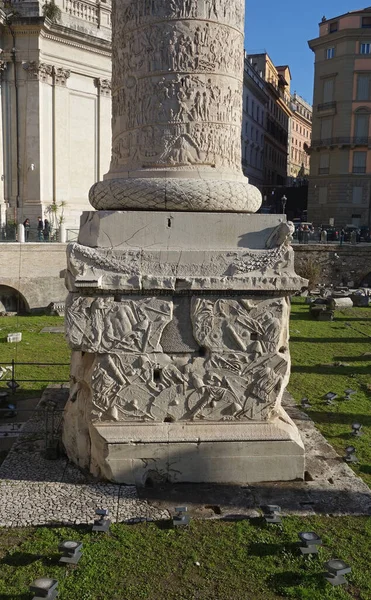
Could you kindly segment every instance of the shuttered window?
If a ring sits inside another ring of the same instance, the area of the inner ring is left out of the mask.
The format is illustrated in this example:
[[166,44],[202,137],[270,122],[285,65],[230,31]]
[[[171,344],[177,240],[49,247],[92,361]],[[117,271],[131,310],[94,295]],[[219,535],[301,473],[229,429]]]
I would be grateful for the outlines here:
[[332,132],[332,119],[331,117],[329,118],[323,118],[321,121],[321,140],[323,140],[331,138]]
[[319,174],[327,174],[329,173],[330,159],[330,155],[327,153],[321,153],[320,159]]
[[357,100],[362,101],[368,101],[370,98],[370,81],[371,77],[370,74],[359,74],[357,80]]
[[355,117],[355,137],[365,139],[365,143],[367,143],[368,134],[369,128],[369,115],[367,114],[357,114]]
[[366,173],[367,152],[363,151],[355,151],[353,154],[353,173]]
[[328,103],[333,101],[334,99],[334,79],[327,79],[324,81],[323,90],[323,103]]

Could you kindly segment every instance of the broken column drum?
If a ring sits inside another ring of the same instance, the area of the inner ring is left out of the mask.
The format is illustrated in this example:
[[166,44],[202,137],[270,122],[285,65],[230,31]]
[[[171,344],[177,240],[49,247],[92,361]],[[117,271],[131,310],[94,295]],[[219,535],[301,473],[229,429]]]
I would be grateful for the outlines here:
[[245,483],[303,478],[305,453],[299,432],[280,404],[291,373],[288,341],[289,297],[307,283],[294,272],[294,255],[290,242],[292,229],[283,215],[251,215],[260,206],[261,194],[242,176],[240,146],[242,102],[243,42],[243,0],[155,0],[117,1],[113,3],[113,152],[110,173],[91,189],[91,202],[98,211],[83,213],[78,241],[68,246],[66,333],[72,351],[71,390],[64,421],[63,440],[69,458],[98,477],[129,484],[145,485],[149,481]]
[[261,204],[261,194],[243,175],[241,167],[241,130],[242,108],[244,0],[161,0],[155,1],[121,0],[113,5],[113,77],[112,86],[113,108],[113,143],[111,168],[104,181],[96,184],[90,192],[90,201],[96,209],[135,209],[256,212]]

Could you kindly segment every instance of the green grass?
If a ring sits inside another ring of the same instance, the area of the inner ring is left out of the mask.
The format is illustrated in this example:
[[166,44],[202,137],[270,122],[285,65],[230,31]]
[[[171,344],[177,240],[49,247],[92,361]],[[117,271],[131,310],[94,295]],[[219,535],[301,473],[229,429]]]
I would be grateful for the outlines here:
[[[178,531],[167,528],[165,524],[113,525],[111,536],[92,534],[88,527],[7,529],[0,530],[0,600],[28,600],[28,584],[37,577],[48,575],[59,579],[60,600],[272,600],[282,598],[313,600],[371,600],[371,518],[341,517],[322,517],[284,518],[282,529],[267,525],[259,518],[239,522],[193,521],[189,529]],[[371,485],[371,389],[371,356],[364,355],[371,352],[371,309],[354,309],[337,313],[334,322],[319,322],[309,319],[308,308],[301,299],[294,299],[290,331],[293,371],[289,389],[298,402],[304,396],[308,396],[313,406],[308,412],[326,437],[341,454],[348,443],[356,445],[361,464],[354,469]],[[23,331],[23,341],[16,346],[0,342],[1,362],[19,361],[69,362],[69,352],[62,334],[39,334],[43,326],[61,326],[62,320],[55,317],[0,318],[0,339],[12,331]],[[332,588],[322,577],[324,561],[335,557],[343,559],[352,566],[348,587]],[[76,568],[58,565],[58,543],[66,539],[82,540],[85,554]],[[306,559],[299,554],[297,533],[304,530],[314,530],[323,537],[324,545],[318,558]],[[64,377],[69,369],[65,367],[44,367],[44,379]],[[363,424],[364,436],[358,440],[350,436],[351,423],[357,420]],[[341,396],[331,408],[323,403],[323,394],[332,390]],[[45,383],[22,384],[23,393],[40,393]],[[33,367],[23,367],[19,373],[26,379],[41,372]],[[347,386],[358,391],[349,402],[341,399]]]
[[[3,365],[11,365],[12,358],[17,362],[64,363],[68,365],[70,358],[70,353],[63,334],[43,334],[39,332],[45,327],[61,327],[64,321],[62,317],[34,316],[25,316],[23,317],[0,317],[0,361]],[[61,380],[65,382],[69,381],[69,366],[46,366],[38,367],[34,365],[20,365],[16,367],[15,379],[20,382],[21,388],[17,394],[21,398],[35,395],[39,396],[41,391],[46,387],[47,383],[34,380]],[[22,331],[22,342],[15,344],[7,343],[7,334]],[[12,375],[8,371],[7,380]],[[26,382],[21,380],[27,380],[33,381]]]
[[[308,308],[300,298],[293,300],[290,328],[291,340],[290,345],[293,364],[289,390],[298,402],[306,395],[310,400],[312,407],[306,411],[326,438],[340,454],[344,456],[344,448],[349,444],[355,445],[360,464],[353,469],[371,486],[371,308],[354,308],[350,310],[336,311],[334,322],[319,322],[310,318]],[[351,424],[358,421],[362,424],[364,436],[355,439],[351,434]],[[331,390],[339,395],[332,406],[325,405],[323,395]],[[358,391],[349,401],[344,401],[344,391],[347,387]]]
[[[0,598],[12,600],[27,599],[28,584],[36,577],[48,575],[59,579],[60,600],[195,600],[272,600],[278,598],[288,598],[306,600],[321,600],[357,598],[361,600],[371,599],[371,581],[369,576],[371,520],[364,518],[294,518],[284,518],[282,529],[266,525],[262,518],[230,523],[217,521],[192,522],[190,528],[182,531],[160,527],[154,523],[131,526],[115,525],[111,527],[112,535],[92,534],[87,527],[73,528],[39,528],[20,531],[4,530],[0,532],[0,547],[6,547],[1,560],[0,581]],[[322,577],[324,561],[336,557],[349,561],[352,567],[347,588],[332,588]],[[66,538],[84,542],[83,556],[77,567],[59,566],[58,544]],[[324,546],[317,558],[303,558],[299,551],[297,533],[303,530],[314,530],[323,537]]]

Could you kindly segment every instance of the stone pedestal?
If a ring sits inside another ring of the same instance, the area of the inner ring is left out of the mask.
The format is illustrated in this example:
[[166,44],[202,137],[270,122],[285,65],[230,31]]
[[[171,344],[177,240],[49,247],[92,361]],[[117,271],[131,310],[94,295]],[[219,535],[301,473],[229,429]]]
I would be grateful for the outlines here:
[[290,363],[288,340],[289,296],[307,283],[295,274],[293,251],[289,243],[290,229],[282,216],[240,214],[160,212],[101,212],[83,214],[78,243],[69,245],[67,281],[69,292],[66,320],[68,341],[73,350],[71,396],[65,413],[64,442],[70,459],[94,474],[113,481],[143,485],[149,480],[239,483],[304,478],[304,446],[296,427],[281,407],[281,399],[289,379]]

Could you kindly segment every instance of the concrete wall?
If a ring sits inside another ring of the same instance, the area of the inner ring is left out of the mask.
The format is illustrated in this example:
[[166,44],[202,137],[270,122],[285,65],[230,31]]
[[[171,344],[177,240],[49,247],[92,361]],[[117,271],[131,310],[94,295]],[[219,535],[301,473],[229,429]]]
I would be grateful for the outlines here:
[[[0,286],[8,286],[21,293],[29,310],[35,310],[47,307],[52,302],[64,301],[67,293],[64,284],[64,271],[66,267],[66,244],[29,243],[25,244],[8,243],[0,245]],[[294,245],[296,270],[300,273],[310,260],[311,264],[320,265],[320,282],[338,285],[347,283],[352,280],[357,286],[369,275],[368,281],[371,286],[371,245],[355,246],[319,245]]]
[[64,301],[67,293],[64,283],[64,271],[66,267],[66,244],[29,243],[25,244],[9,243],[0,245],[0,286],[7,286],[19,292],[22,296],[29,310],[35,310],[46,307],[52,302]]

